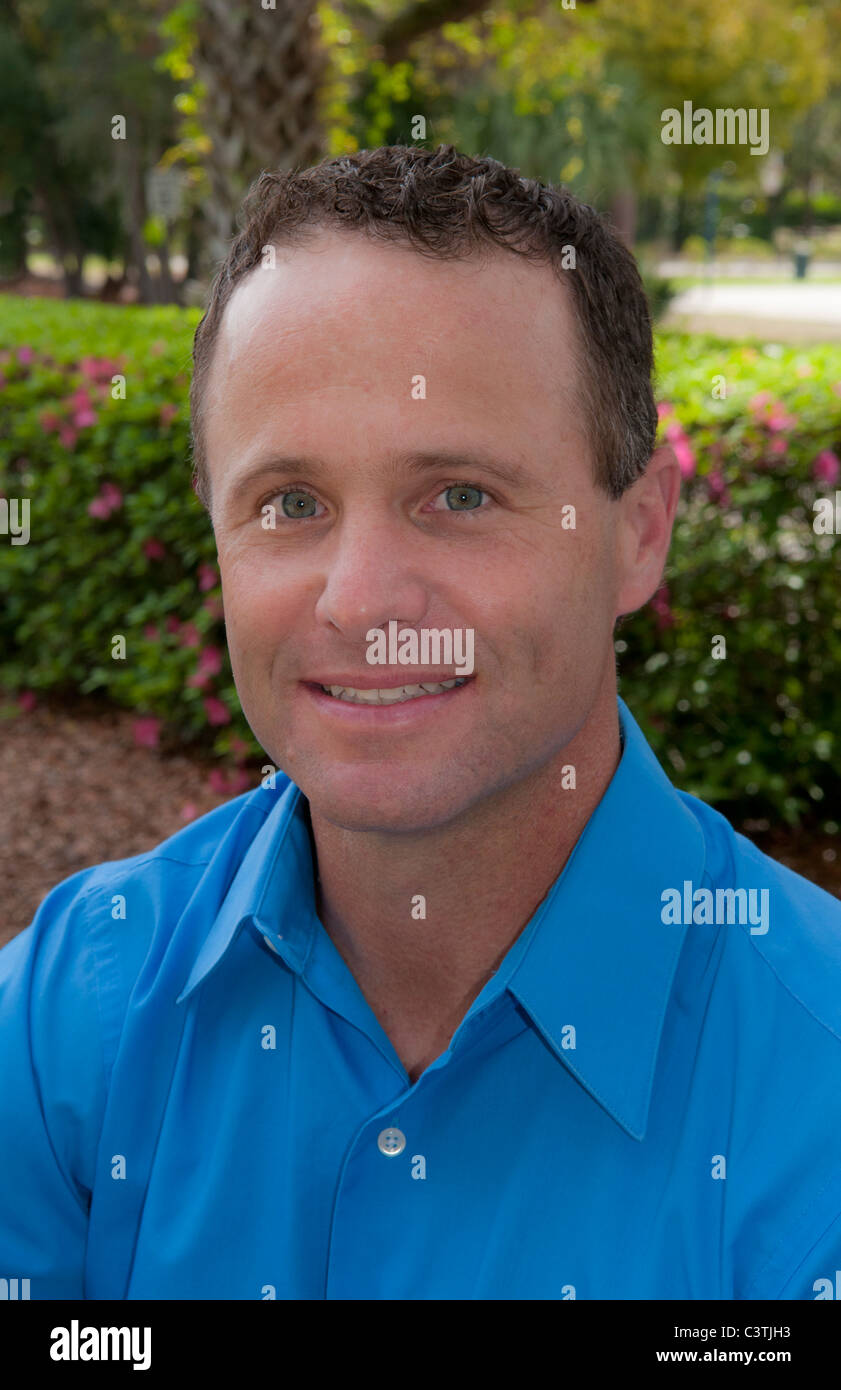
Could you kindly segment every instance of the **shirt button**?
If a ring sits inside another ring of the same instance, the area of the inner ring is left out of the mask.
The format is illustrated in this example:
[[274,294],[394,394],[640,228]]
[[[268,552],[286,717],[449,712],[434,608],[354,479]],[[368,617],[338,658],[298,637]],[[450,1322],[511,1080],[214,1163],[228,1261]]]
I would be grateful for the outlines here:
[[385,1129],[379,1134],[377,1142],[381,1152],[388,1156],[395,1156],[401,1153],[405,1147],[406,1141],[404,1133],[398,1128],[391,1127]]

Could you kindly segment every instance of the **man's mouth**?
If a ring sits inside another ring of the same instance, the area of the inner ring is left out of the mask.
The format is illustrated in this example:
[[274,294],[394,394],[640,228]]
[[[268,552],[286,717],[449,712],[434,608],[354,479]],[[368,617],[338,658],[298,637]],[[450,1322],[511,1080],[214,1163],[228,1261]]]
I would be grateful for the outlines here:
[[341,701],[371,705],[388,705],[410,701],[428,695],[438,695],[465,684],[469,677],[464,677],[440,682],[429,682],[385,688],[362,689],[349,686],[319,684],[319,688],[326,694]]

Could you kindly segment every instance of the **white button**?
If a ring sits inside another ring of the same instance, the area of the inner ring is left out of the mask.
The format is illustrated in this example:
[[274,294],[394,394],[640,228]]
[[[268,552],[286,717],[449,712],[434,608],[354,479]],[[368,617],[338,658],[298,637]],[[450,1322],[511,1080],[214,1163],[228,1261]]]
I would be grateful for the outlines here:
[[275,953],[280,954],[278,950],[271,941],[268,936],[264,936],[264,940],[271,950]]
[[385,1129],[379,1134],[377,1142],[381,1152],[388,1156],[395,1156],[401,1153],[406,1145],[406,1137],[399,1128],[390,1127]]

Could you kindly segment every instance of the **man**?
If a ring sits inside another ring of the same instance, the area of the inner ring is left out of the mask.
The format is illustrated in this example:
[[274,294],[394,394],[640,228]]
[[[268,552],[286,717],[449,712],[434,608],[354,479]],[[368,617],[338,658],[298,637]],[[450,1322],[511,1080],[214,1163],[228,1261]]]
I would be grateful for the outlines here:
[[390,147],[259,180],[196,337],[192,397],[197,487],[215,527],[233,672],[247,720],[278,772],[145,855],[84,870],[50,892],[31,927],[2,951],[3,1167],[0,1274],[30,1279],[31,1298],[284,1299],[814,1299],[841,1265],[841,908],[830,896],[763,856],[711,809],[672,788],[615,688],[614,623],[651,598],[661,580],[680,485],[672,449],[656,447],[650,321],[634,260],[592,210],[493,161],[439,150]]

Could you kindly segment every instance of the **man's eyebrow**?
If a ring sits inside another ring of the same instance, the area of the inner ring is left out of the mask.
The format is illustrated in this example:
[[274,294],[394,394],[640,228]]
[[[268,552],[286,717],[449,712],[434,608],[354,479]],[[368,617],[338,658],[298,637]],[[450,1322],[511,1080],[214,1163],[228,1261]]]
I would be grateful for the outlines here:
[[[393,475],[403,471],[420,475],[432,471],[447,470],[460,481],[469,482],[472,473],[481,472],[513,487],[528,482],[535,484],[540,480],[527,468],[513,461],[505,460],[477,451],[453,451],[431,450],[405,452],[392,454],[387,461],[387,472]],[[332,469],[319,457],[273,455],[258,462],[232,483],[228,496],[228,502],[236,501],[244,494],[250,492],[259,480],[278,474],[306,476],[316,479],[328,477]]]

